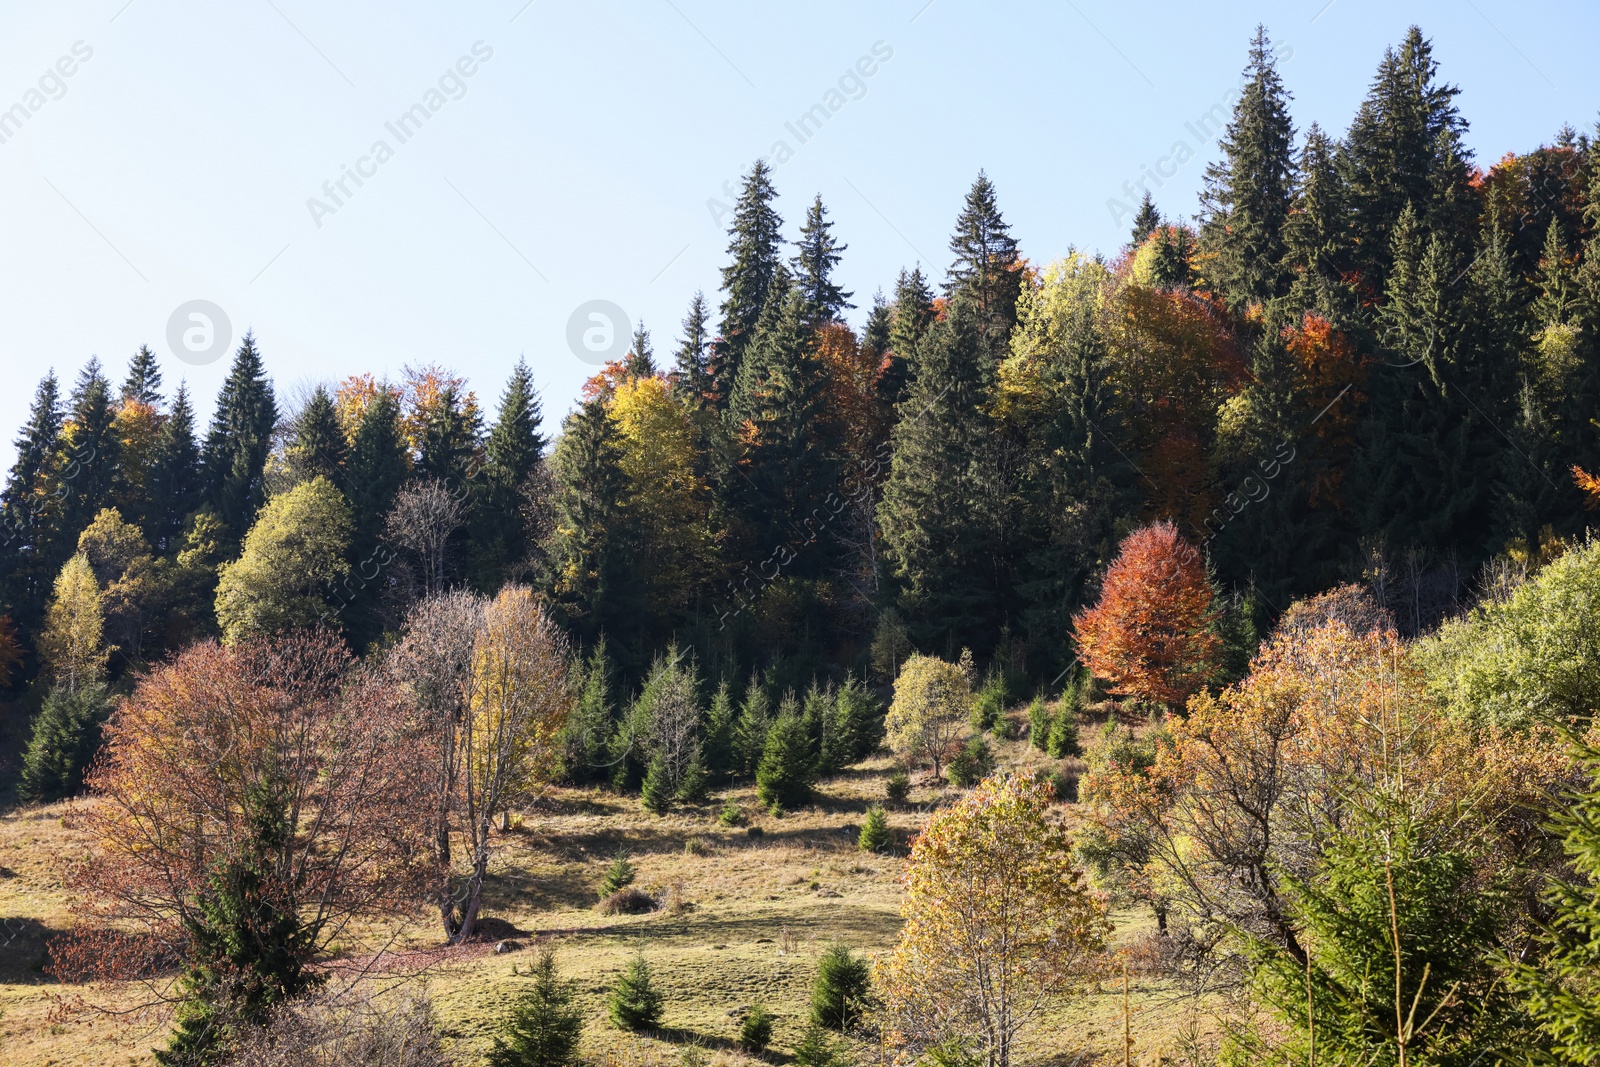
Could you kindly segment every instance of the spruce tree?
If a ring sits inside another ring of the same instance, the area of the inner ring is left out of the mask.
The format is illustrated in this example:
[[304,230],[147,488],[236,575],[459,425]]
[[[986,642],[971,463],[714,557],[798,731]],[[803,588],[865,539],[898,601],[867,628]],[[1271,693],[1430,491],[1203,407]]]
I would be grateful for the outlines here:
[[887,849],[892,842],[892,834],[888,825],[886,813],[880,805],[872,805],[867,811],[858,837],[857,846],[860,851],[871,852],[881,852]]
[[815,1025],[838,1031],[848,1031],[863,1018],[871,998],[871,970],[868,960],[855,956],[844,944],[834,943],[819,958],[817,974],[811,990],[810,1021]]
[[615,710],[611,697],[610,667],[604,640],[597,642],[582,668],[581,686],[575,707],[562,729],[560,737],[564,769],[567,779],[575,784],[585,784],[602,780],[608,763],[609,745],[615,725]]
[[1258,25],[1245,71],[1247,81],[1220,144],[1224,156],[1206,169],[1200,245],[1207,255],[1209,287],[1236,308],[1267,303],[1286,294],[1288,282],[1283,269],[1285,247],[1282,230],[1289,213],[1293,192],[1293,131],[1288,109],[1289,96],[1277,73],[1273,53],[1264,28]]
[[819,193],[808,210],[805,221],[801,227],[797,253],[790,262],[801,301],[801,320],[807,328],[842,319],[844,311],[855,306],[849,301],[853,294],[842,289],[833,279],[833,273],[848,246],[836,240]]
[[653,1029],[659,1026],[663,1004],[662,994],[654,987],[649,966],[642,955],[631,960],[626,971],[620,976],[608,999],[607,1005],[609,1019],[617,1028],[634,1032]]
[[907,398],[921,342],[935,318],[933,297],[919,266],[908,272],[901,270],[897,283],[887,331],[887,348],[882,361],[878,382],[878,400],[893,412]]
[[266,495],[263,474],[278,413],[273,393],[252,333],[246,333],[234,358],[231,371],[220,392],[203,450],[208,502],[218,514],[233,542],[241,541]]
[[147,345],[141,345],[130,360],[128,372],[121,389],[121,398],[125,401],[135,401],[159,409],[162,398],[160,391],[162,379],[157,358]]
[[753,776],[757,770],[772,722],[772,714],[770,698],[759,677],[753,673],[747,685],[734,730],[732,763],[734,775],[745,777]]
[[499,1028],[488,1056],[488,1067],[568,1067],[578,1062],[577,1049],[583,1026],[583,1014],[573,1003],[575,991],[573,984],[558,977],[555,967],[553,949],[543,949],[532,972],[533,985],[516,996]]
[[481,589],[496,589],[528,560],[531,548],[521,514],[528,481],[541,463],[547,443],[542,430],[542,405],[526,362],[519,358],[501,398],[496,420],[485,443],[482,473],[483,499],[475,513],[472,533],[477,584]]
[[1136,249],[1161,225],[1161,217],[1148,190],[1145,191],[1135,216],[1131,234],[1131,246]]
[[291,473],[297,483],[320,476],[339,486],[345,485],[344,463],[347,446],[333,401],[325,388],[318,386],[293,423],[291,440],[286,449],[286,455]]
[[758,159],[747,176],[729,229],[730,241],[727,251],[732,261],[722,271],[723,302],[720,309],[721,321],[710,367],[713,394],[719,407],[725,406],[733,391],[745,353],[768,300],[769,289],[779,269],[782,220],[772,204],[778,195],[771,182],[771,171],[763,160]]
[[1296,167],[1293,207],[1282,228],[1286,268],[1290,276],[1289,308],[1316,311],[1343,330],[1355,326],[1356,306],[1343,279],[1350,266],[1346,197],[1338,162],[1338,147],[1315,122],[1307,129]]
[[357,647],[363,647],[382,633],[384,624],[379,612],[381,594],[388,577],[384,572],[393,555],[382,545],[386,516],[408,472],[408,461],[400,426],[398,402],[391,387],[381,385],[363,410],[346,461],[349,506],[352,522],[350,558],[352,567],[351,594],[343,610],[346,626]]
[[201,504],[202,476],[201,455],[194,433],[194,415],[185,384],[180,383],[158,437],[152,458],[148,488],[150,503],[146,536],[159,551],[172,552],[176,547],[188,518]]
[[439,389],[436,399],[422,411],[422,427],[413,468],[418,477],[439,479],[459,492],[473,483],[481,432],[481,420],[471,394],[463,395],[460,386],[448,381]]
[[627,374],[636,378],[653,377],[657,372],[649,333],[642,320],[635,329],[629,349],[624,358],[624,368]]
[[34,722],[28,746],[24,753],[18,795],[23,801],[47,803],[73,796],[82,790],[84,776],[100,746],[102,727],[111,711],[111,701],[105,685],[92,681],[73,692],[67,686],[55,686],[50,689]]
[[882,372],[881,362],[888,352],[890,346],[889,341],[892,322],[892,310],[881,288],[875,291],[872,304],[862,331],[861,344],[863,348],[869,350],[880,364],[880,376]]
[[110,384],[103,374],[98,359],[90,359],[75,384],[55,461],[57,490],[61,495],[61,533],[74,540],[102,509],[112,505],[119,486],[119,467],[120,437],[117,431]]
[[38,383],[27,422],[14,440],[15,458],[0,496],[0,565],[6,609],[25,632],[36,628],[61,560],[71,548],[59,535],[59,514],[51,507],[50,484],[52,461],[59,448],[63,421],[57,377],[52,370]]
[[758,800],[776,814],[803,804],[808,800],[817,775],[816,757],[804,721],[791,697],[785,701],[785,707],[769,729],[756,774]]
[[985,383],[1004,355],[1009,333],[1016,320],[1016,306],[1021,284],[1021,259],[1018,246],[998,208],[995,189],[982,170],[967,195],[948,246],[955,257],[947,275],[946,290],[952,301],[964,294],[971,302],[985,367]]
[[688,311],[682,323],[683,332],[670,376],[674,393],[696,405],[705,402],[710,386],[708,361],[711,344],[708,307],[703,293],[697,290],[691,299]]

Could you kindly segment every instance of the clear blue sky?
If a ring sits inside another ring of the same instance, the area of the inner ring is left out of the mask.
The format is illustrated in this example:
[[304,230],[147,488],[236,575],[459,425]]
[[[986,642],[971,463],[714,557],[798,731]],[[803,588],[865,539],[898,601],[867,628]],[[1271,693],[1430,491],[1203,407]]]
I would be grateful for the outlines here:
[[[28,109],[19,133],[0,125],[0,461],[5,463],[37,377],[52,365],[68,385],[87,356],[99,354],[115,381],[140,342],[160,352],[169,387],[185,376],[206,419],[229,360],[198,367],[176,361],[165,338],[176,307],[201,298],[223,307],[236,333],[253,328],[281,392],[360,371],[396,375],[404,364],[438,361],[467,375],[490,410],[518,354],[530,361],[554,425],[591,371],[566,345],[567,319],[585,300],[608,299],[648,326],[664,360],[694,289],[714,297],[727,239],[707,203],[780,140],[793,151],[775,175],[790,236],[810,196],[820,191],[849,249],[840,270],[863,314],[874,290],[917,261],[942,278],[949,230],[967,186],[986,167],[1027,257],[1044,262],[1076,247],[1113,253],[1128,230],[1107,205],[1182,140],[1197,153],[1155,191],[1165,214],[1190,215],[1215,138],[1199,140],[1187,126],[1236,86],[1254,23],[1264,21],[1281,50],[1296,123],[1343,133],[1383,52],[1414,21],[1433,39],[1444,77],[1456,84],[1480,164],[1548,142],[1563,123],[1591,129],[1600,105],[1600,13],[1595,4],[1500,0],[1141,4],[1096,0],[1017,5],[958,0],[785,4],[682,0],[312,4],[305,0],[5,2],[0,20],[0,109]],[[838,107],[803,145],[787,127],[817,103]],[[438,107],[404,143],[385,125],[429,102]],[[368,173],[336,202],[322,190],[348,168]],[[371,158],[381,140],[393,157]]]

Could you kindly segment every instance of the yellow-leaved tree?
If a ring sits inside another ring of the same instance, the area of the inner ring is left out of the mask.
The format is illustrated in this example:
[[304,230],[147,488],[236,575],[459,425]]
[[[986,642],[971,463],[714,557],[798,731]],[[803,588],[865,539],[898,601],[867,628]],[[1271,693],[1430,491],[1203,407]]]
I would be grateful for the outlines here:
[[917,654],[907,660],[895,681],[893,701],[886,717],[887,737],[893,750],[913,765],[920,763],[932,764],[935,777],[939,776],[945,749],[967,728],[972,701],[969,672],[970,654],[964,651],[962,664],[953,664],[935,657]]
[[1051,818],[1049,786],[1024,777],[996,775],[933,816],[914,842],[904,878],[906,893],[901,910],[906,922],[894,951],[876,965],[874,979],[885,1006],[885,1031],[896,1045],[915,1057],[935,1049],[951,1054],[983,1056],[989,1067],[1009,1067],[1017,1036],[1030,1021],[1076,986],[1088,957],[1102,948],[1110,928],[1103,899],[1087,887],[1063,828]]
[[231,644],[245,637],[262,636],[337,622],[329,597],[350,571],[346,558],[352,526],[344,496],[326,478],[319,476],[273,498],[263,507],[245,539],[240,558],[221,567],[215,602],[216,615],[226,642]]
[[87,556],[80,551],[68,560],[57,577],[39,643],[41,656],[55,682],[73,694],[103,678],[110,651],[103,639],[104,620],[99,587]]

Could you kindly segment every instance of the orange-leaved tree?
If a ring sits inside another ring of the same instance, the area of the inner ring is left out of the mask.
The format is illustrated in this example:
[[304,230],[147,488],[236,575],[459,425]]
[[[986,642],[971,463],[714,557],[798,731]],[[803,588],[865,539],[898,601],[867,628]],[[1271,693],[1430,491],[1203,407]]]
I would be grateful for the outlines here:
[[1017,1035],[1023,1026],[1072,989],[1090,955],[1101,948],[1110,930],[1102,898],[1088,889],[1064,830],[1051,816],[1049,787],[1029,777],[996,775],[933,816],[915,841],[903,879],[906,891],[901,911],[906,921],[895,949],[877,964],[874,978],[885,1004],[887,1037],[913,1056],[939,1048],[983,1056],[990,1067],[1008,1067]]
[[1217,615],[1200,552],[1180,535],[1173,524],[1163,520],[1134,531],[1123,542],[1118,556],[1105,575],[1098,604],[1074,617],[1074,635],[1080,659],[1094,675],[1111,683],[1113,693],[1135,697],[1176,708],[1208,681],[1215,668],[1221,642],[1214,631]]

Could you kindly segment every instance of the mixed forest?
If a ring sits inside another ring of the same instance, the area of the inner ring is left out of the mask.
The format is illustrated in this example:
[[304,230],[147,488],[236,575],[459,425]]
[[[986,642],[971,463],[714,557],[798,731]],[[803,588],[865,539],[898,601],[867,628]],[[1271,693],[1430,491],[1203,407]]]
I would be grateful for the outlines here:
[[[1129,974],[1189,1022],[1140,1034],[1140,1053],[1188,1064],[1600,1064],[1600,548],[1590,534],[1600,496],[1600,140],[1568,128],[1526,153],[1478,160],[1428,39],[1416,28],[1386,53],[1348,130],[1298,129],[1264,29],[1249,44],[1244,83],[1194,215],[1146,194],[1122,249],[1030,259],[982,171],[957,211],[945,270],[917,264],[870,297],[842,289],[836,270],[848,251],[820,196],[787,210],[763,161],[745,175],[715,296],[695,293],[671,342],[640,329],[555,426],[525,362],[492,398],[441,364],[279,391],[254,337],[243,336],[207,426],[146,346],[116,379],[99,361],[39,381],[0,499],[0,773],[13,811],[56,811],[71,839],[55,871],[71,919],[40,939],[38,971],[59,1011],[159,1018],[158,1063],[201,1064],[666,1062],[597,1042],[594,1029],[652,1035],[687,1067],[708,1062],[687,1021],[668,1026],[647,935],[598,1004],[563,970],[553,934],[479,1043],[448,1030],[402,975],[502,938],[510,844],[535,825],[556,850],[572,813],[613,812],[596,902],[607,923],[694,922],[680,883],[642,885],[652,826],[685,827],[678,866],[854,812],[847,850],[894,867],[881,886],[902,919],[876,941],[831,942],[793,1019],[748,1001],[716,1054],[831,1067],[883,1057],[942,1066],[1133,1061]],[[1123,984],[1122,1031],[1099,1043],[1065,1024],[1075,1001]],[[383,923],[411,923],[407,950],[383,964]]]

